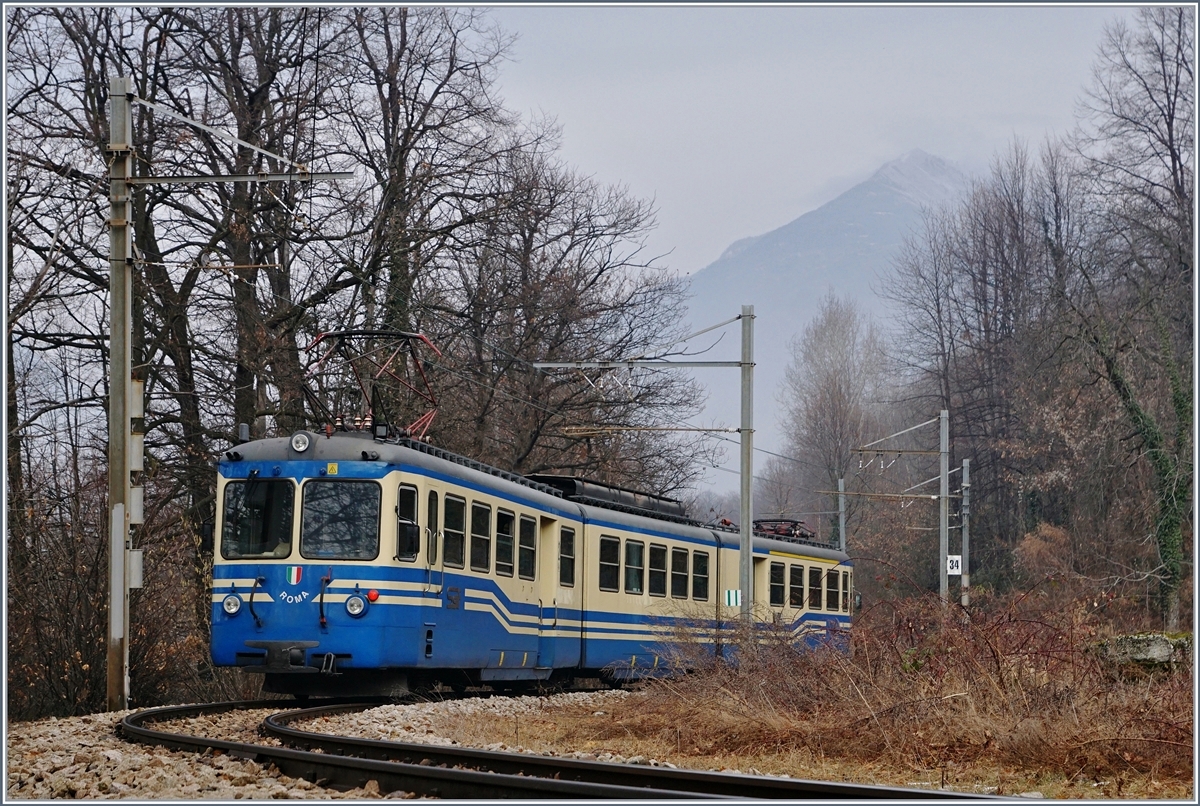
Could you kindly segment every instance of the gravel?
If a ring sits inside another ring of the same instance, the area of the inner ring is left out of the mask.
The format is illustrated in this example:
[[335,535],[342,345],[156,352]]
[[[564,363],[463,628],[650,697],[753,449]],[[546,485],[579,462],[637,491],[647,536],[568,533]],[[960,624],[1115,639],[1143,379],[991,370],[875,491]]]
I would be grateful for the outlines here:
[[[251,761],[223,755],[185,753],[128,742],[116,735],[115,727],[130,711],[28,722],[8,722],[6,728],[6,799],[72,798],[77,799],[192,799],[213,800],[277,798],[360,799],[413,797],[407,792],[381,792],[373,780],[362,788],[341,792],[289,777]],[[461,718],[489,711],[515,717],[569,704],[600,708],[627,692],[613,691],[554,695],[550,697],[498,697],[388,706],[308,722],[308,730],[397,741],[456,744],[438,735],[435,726],[447,717]],[[278,744],[257,735],[257,726],[270,711],[258,710],[158,723],[159,729],[236,741]],[[654,759],[628,759],[608,753],[598,756],[574,753],[566,756],[658,765]],[[496,743],[486,749],[525,752],[522,748]],[[282,701],[279,711],[292,705]]]
[[[226,755],[204,755],[180,752],[128,742],[115,734],[116,726],[130,711],[6,724],[6,800],[55,798],[94,799],[181,799],[216,800],[273,798],[278,799],[359,799],[412,796],[407,793],[381,793],[377,785],[340,792],[280,774],[278,770]],[[209,733],[237,741],[261,741],[253,729],[268,711],[231,713],[228,720],[202,718],[186,722],[208,723],[203,730],[197,724],[193,734]],[[161,724],[170,731],[180,725]]]
[[[450,722],[468,720],[473,716],[492,714],[509,718],[536,717],[549,709],[571,706],[601,709],[629,695],[628,691],[614,690],[598,692],[580,692],[543,696],[531,696],[476,698],[417,704],[384,705],[364,711],[321,717],[295,726],[308,731],[386,741],[457,745],[457,741],[439,736],[441,726]],[[573,751],[548,753],[557,757],[617,762],[674,768],[672,764],[640,756],[628,757],[608,752],[597,754]],[[483,745],[479,749],[507,752],[535,753],[524,746],[496,742]],[[596,709],[597,714],[607,713]]]

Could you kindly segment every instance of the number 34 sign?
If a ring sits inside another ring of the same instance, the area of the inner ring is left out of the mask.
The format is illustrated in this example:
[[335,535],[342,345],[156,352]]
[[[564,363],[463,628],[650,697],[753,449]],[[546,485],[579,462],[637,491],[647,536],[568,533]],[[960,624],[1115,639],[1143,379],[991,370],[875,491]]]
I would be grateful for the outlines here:
[[947,555],[947,574],[951,576],[961,576],[962,572],[962,559],[961,555]]

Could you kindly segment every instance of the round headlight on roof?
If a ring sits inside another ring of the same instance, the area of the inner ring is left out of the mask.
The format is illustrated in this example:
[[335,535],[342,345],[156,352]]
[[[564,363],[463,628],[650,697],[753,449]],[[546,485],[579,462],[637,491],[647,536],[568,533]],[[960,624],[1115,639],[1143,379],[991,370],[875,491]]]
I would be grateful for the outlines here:
[[291,446],[294,451],[299,452],[303,452],[307,450],[310,445],[310,438],[308,434],[304,432],[298,432],[291,437]]

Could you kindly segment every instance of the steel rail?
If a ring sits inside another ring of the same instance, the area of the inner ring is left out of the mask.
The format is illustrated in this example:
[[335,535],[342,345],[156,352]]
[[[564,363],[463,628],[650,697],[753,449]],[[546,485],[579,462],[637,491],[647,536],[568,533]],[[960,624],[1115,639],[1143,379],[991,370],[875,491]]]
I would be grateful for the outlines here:
[[474,749],[453,746],[383,741],[306,731],[288,725],[293,722],[365,710],[370,704],[355,703],[319,706],[274,714],[265,719],[260,728],[261,733],[291,745],[331,753],[351,753],[365,758],[432,765],[467,766],[502,775],[532,776],[592,784],[620,781],[644,798],[651,789],[669,790],[677,797],[702,795],[743,799],[920,800],[943,799],[998,799],[993,796],[935,790],[920,790],[892,787],[678,769]]
[[280,707],[280,700],[268,700],[165,707],[142,710],[128,716],[120,723],[119,733],[129,740],[176,750],[202,753],[217,750],[264,765],[273,765],[288,776],[339,789],[351,789],[375,780],[383,793],[402,790],[420,795],[456,799],[635,799],[674,800],[718,797],[700,793],[526,776],[498,774],[490,772],[353,757],[331,745],[325,753],[171,733],[147,727],[148,723],[240,710]]

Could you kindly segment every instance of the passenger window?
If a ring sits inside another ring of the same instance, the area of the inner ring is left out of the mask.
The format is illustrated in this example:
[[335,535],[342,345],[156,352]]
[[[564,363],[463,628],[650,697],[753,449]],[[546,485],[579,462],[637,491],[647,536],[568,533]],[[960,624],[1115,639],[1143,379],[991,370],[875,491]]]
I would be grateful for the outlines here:
[[709,594],[709,556],[707,552],[695,551],[693,555],[692,598],[698,601],[707,601]]
[[290,554],[293,524],[294,486],[291,481],[250,478],[246,481],[231,481],[225,486],[221,546],[222,556],[227,559],[239,559],[251,557],[285,557]]
[[445,513],[445,521],[443,542],[444,564],[449,567],[458,568],[463,568],[464,564],[465,536],[465,518],[466,504],[464,500],[447,496],[444,503]]
[[789,603],[792,608],[801,609],[804,607],[804,567],[801,565],[791,565],[789,583],[790,587],[789,596]]
[[644,579],[644,543],[640,541],[627,540],[625,550],[625,593],[642,595]]
[[667,584],[667,550],[665,546],[651,544],[649,552],[649,568],[648,591],[651,596],[665,596]]
[[566,587],[573,587],[575,576],[575,565],[574,530],[563,526],[560,530],[560,561],[559,565],[560,577],[560,585]]
[[381,499],[382,487],[374,481],[339,481],[311,480],[303,486],[300,548],[302,557],[316,559],[367,560],[377,558],[379,551]]
[[687,598],[688,592],[688,553],[686,549],[674,548],[671,554],[671,597],[676,598]]
[[841,608],[843,612],[849,612],[850,606],[850,593],[849,572],[843,570],[842,575],[842,606]]
[[497,512],[496,523],[496,574],[509,577],[513,576],[514,542],[513,528],[514,524],[514,514],[502,510]]
[[836,612],[839,608],[839,587],[838,583],[839,579],[839,574],[837,570],[831,569],[827,573],[826,609],[831,612]]
[[489,506],[473,502],[471,518],[471,549],[470,564],[471,570],[486,573],[490,570],[491,532],[491,510]]
[[785,594],[784,575],[785,567],[784,563],[778,562],[771,562],[769,569],[769,596],[770,606],[775,607],[783,607],[785,599]]
[[427,521],[429,556],[428,563],[432,565],[436,564],[438,555],[438,533],[439,521],[438,494],[431,490],[428,495],[427,506]]
[[417,524],[417,505],[418,495],[415,487],[401,486],[398,491],[397,516],[398,516],[397,547],[396,559],[408,562],[416,561],[420,548],[420,530]]
[[601,536],[599,551],[599,588],[603,591],[619,591],[620,587],[619,577],[620,571],[620,542],[618,538],[607,536]]
[[521,579],[534,580],[536,573],[536,524],[533,519],[522,516],[520,520],[519,552],[518,557],[518,573]]
[[822,574],[819,567],[810,567],[809,572],[809,592],[808,601],[809,609],[814,610],[821,610],[822,584],[821,578]]

